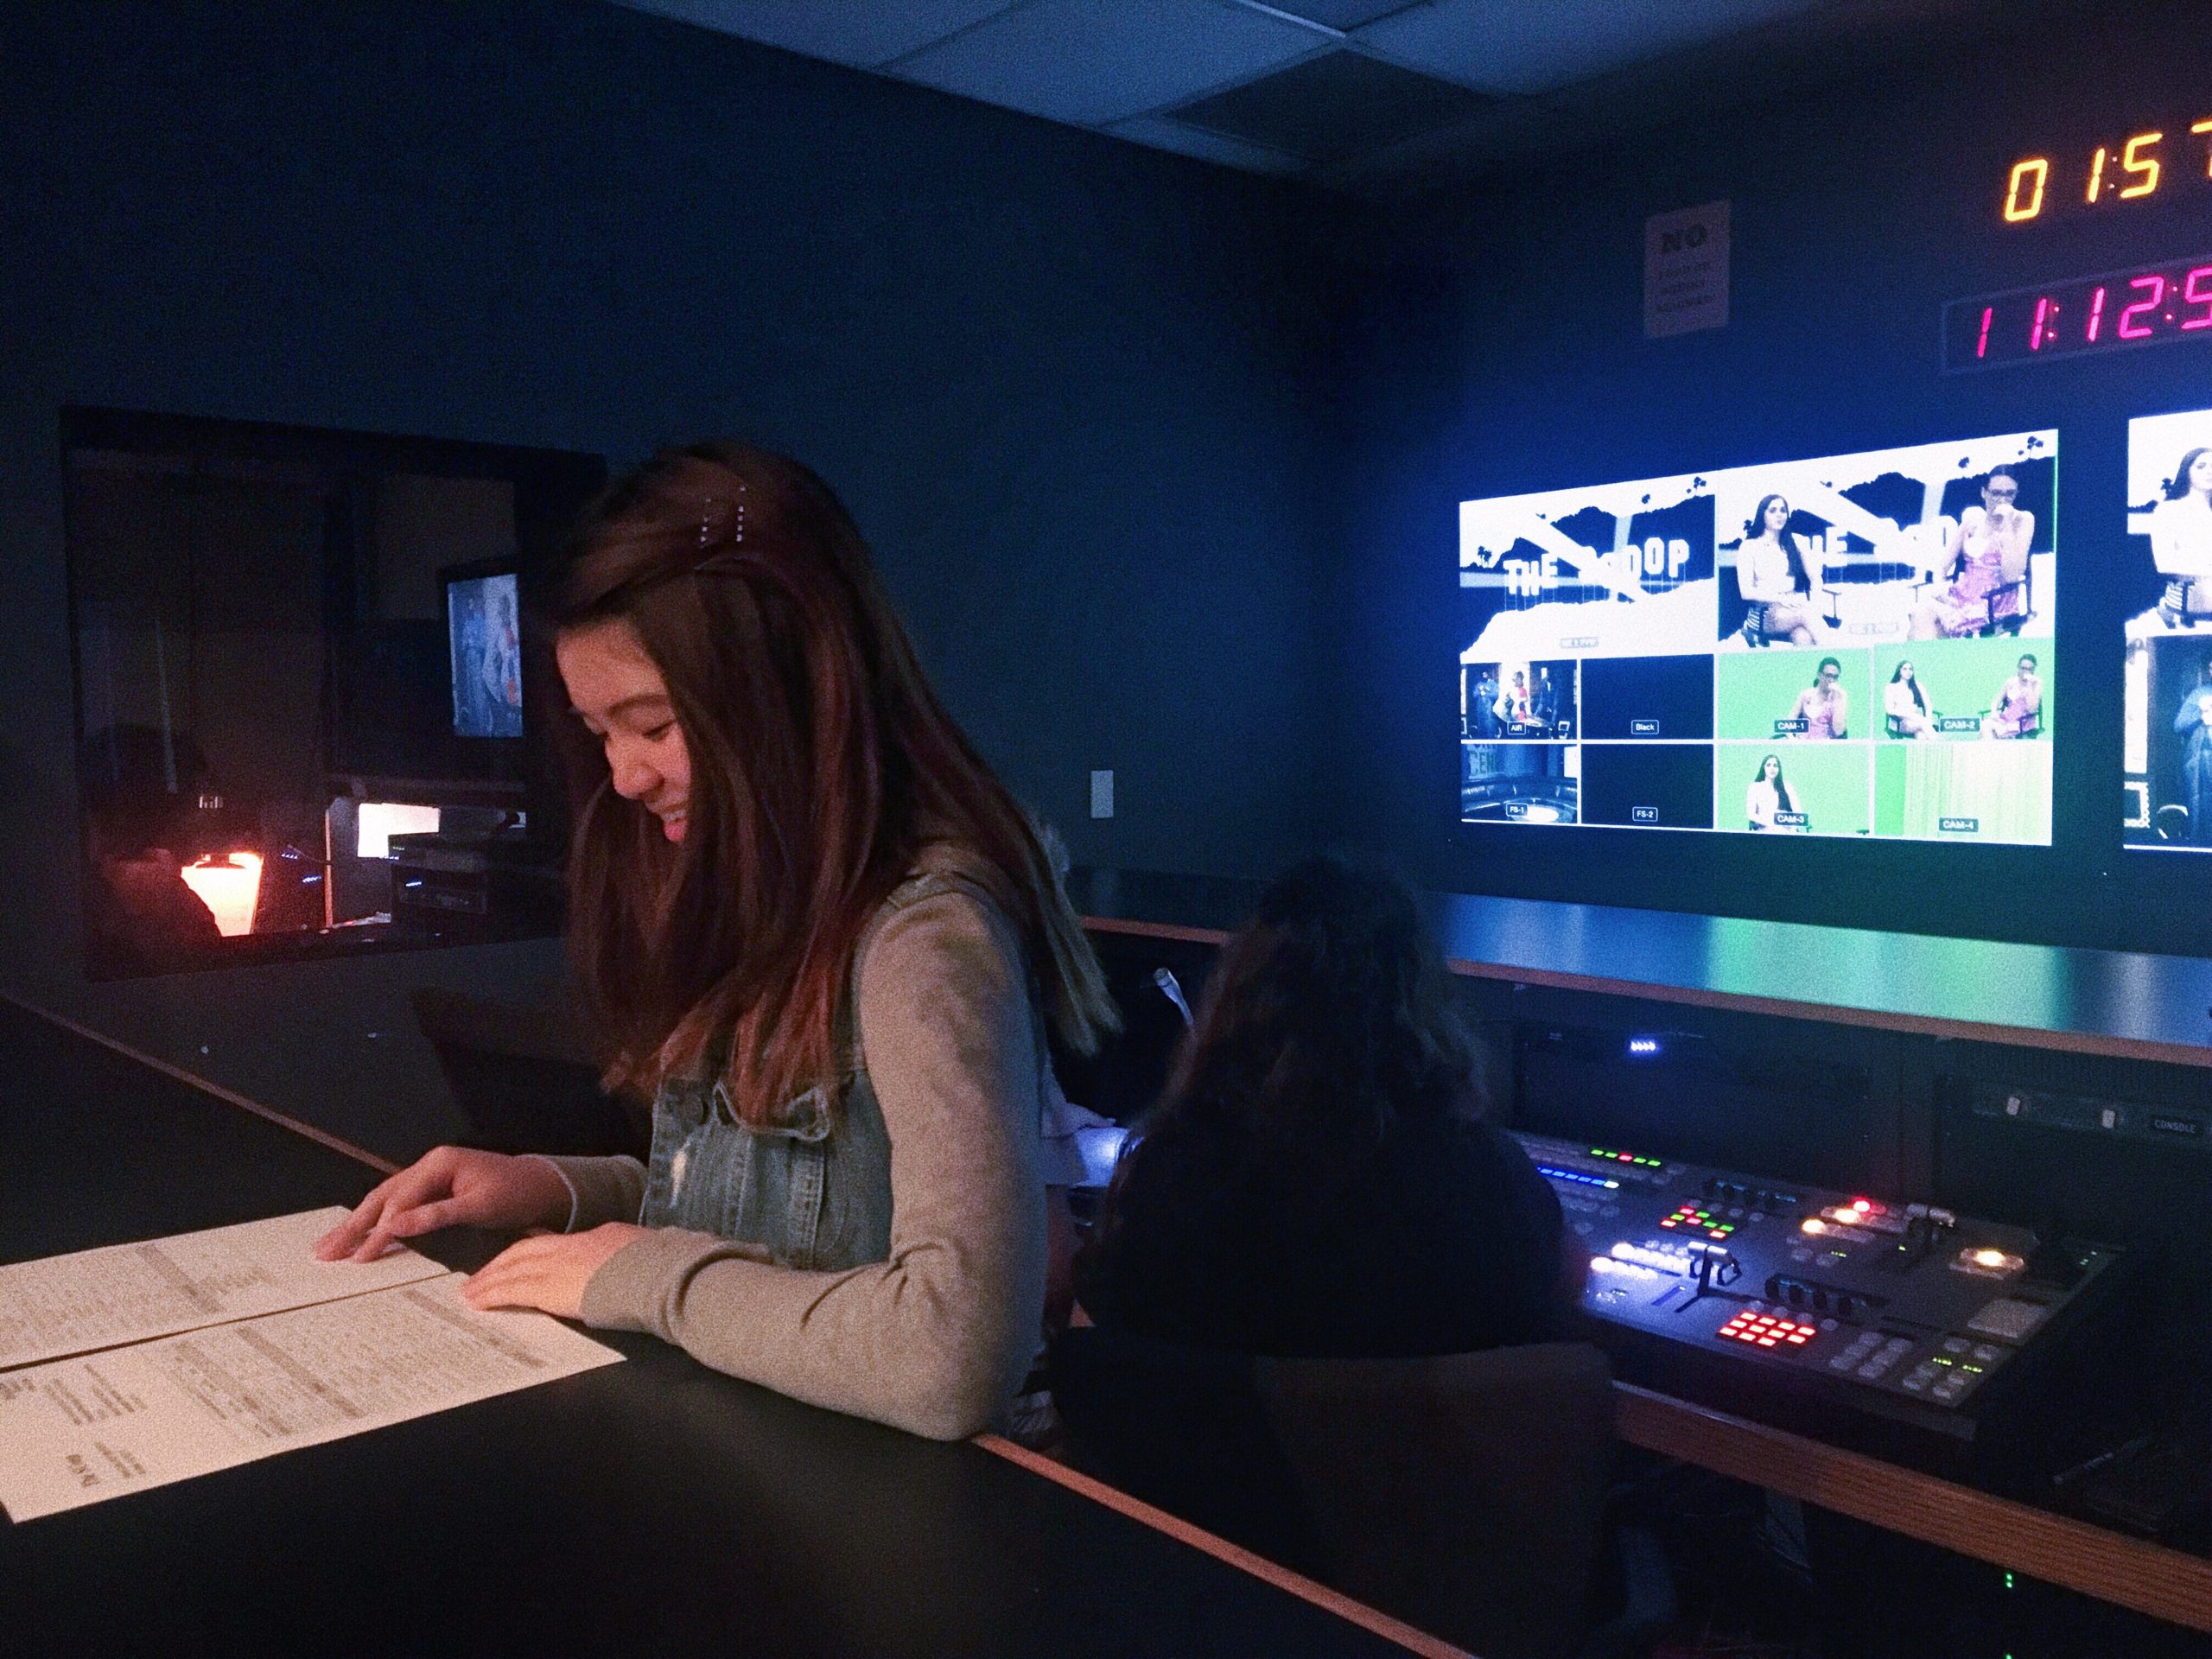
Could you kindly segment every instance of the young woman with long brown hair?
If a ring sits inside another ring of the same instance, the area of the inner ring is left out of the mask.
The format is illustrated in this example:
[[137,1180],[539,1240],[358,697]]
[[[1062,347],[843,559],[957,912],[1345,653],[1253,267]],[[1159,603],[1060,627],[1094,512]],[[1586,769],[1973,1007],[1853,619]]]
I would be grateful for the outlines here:
[[572,952],[613,1053],[608,1081],[654,1100],[651,1160],[518,1157],[441,1147],[376,1188],[317,1252],[368,1259],[397,1241],[452,1224],[562,1230],[521,1240],[467,1281],[474,1304],[534,1307],[606,1327],[650,1330],[716,1368],[814,1402],[943,1439],[976,1432],[1000,1414],[1034,1354],[1046,1289],[1046,1225],[1039,1122],[1055,1102],[1046,1027],[1083,1051],[1115,1017],[1099,970],[1028,820],[941,708],[877,582],[859,533],[826,486],[795,461],[733,442],[668,450],[607,493],[586,520],[553,604],[558,664],[577,720],[595,742],[570,861]]

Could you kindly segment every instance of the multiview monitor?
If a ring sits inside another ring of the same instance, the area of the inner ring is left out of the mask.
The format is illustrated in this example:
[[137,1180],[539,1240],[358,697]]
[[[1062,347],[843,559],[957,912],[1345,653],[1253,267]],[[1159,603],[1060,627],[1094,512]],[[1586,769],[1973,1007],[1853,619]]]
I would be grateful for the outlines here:
[[2050,844],[2052,746],[2060,717],[2051,654],[2056,434],[2044,430],[1464,502],[1459,510],[1458,690],[1461,820],[1949,842]]
[[2126,541],[2115,576],[2125,594],[2123,836],[2130,847],[2177,851],[2212,851],[2212,410],[2137,417],[2128,424]]

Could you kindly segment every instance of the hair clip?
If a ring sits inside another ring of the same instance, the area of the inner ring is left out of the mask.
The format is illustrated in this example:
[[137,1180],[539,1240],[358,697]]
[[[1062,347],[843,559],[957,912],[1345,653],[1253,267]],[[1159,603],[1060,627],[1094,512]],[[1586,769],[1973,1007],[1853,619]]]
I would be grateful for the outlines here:
[[[698,529],[698,552],[702,558],[707,554],[720,510],[723,505],[720,497],[709,497],[706,503]],[[747,486],[741,479],[735,485],[738,494],[730,535],[732,545],[741,545],[744,541],[746,507],[744,497]]]

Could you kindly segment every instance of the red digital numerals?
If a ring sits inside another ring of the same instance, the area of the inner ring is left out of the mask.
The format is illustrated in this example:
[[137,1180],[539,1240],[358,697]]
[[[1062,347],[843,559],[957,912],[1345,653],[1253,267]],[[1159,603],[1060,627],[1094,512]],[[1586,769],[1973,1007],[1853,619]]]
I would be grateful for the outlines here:
[[2061,284],[2046,290],[2028,289],[1980,305],[1964,321],[1968,331],[1953,352],[1972,346],[1964,364],[1954,354],[1953,366],[2019,360],[2027,357],[2067,355],[2101,346],[2130,343],[2212,328],[2212,263],[2205,263],[2173,276],[2163,271],[2126,272]]

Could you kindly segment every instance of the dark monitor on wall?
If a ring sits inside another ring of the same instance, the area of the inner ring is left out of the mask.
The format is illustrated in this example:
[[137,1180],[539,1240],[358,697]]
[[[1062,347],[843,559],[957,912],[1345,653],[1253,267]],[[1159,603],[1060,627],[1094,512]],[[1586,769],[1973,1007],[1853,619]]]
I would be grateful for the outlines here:
[[518,741],[525,734],[519,571],[514,560],[495,559],[449,567],[440,572],[448,649],[452,728],[454,737],[466,741]]

